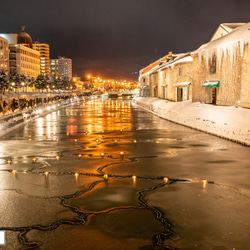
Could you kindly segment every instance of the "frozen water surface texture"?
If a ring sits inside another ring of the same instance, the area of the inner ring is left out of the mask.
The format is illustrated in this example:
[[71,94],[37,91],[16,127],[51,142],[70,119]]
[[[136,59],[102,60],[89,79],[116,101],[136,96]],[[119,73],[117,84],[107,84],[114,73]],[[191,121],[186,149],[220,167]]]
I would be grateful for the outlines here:
[[249,249],[250,219],[249,209],[250,205],[249,194],[249,158],[250,148],[182,126],[169,122],[143,110],[129,100],[113,99],[94,99],[58,110],[31,122],[1,138],[0,145],[0,194],[1,204],[0,231],[5,231],[5,245],[1,245],[0,249],[125,249],[209,249],[213,250],[236,249]]

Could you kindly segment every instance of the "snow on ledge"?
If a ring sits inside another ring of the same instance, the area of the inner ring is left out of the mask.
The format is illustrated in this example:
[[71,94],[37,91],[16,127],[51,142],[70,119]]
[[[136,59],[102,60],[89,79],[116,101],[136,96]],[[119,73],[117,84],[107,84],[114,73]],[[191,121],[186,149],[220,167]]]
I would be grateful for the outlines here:
[[250,126],[249,122],[245,118],[250,116],[250,109],[241,108],[237,108],[233,106],[218,106],[207,104],[203,104],[198,102],[194,103],[190,100],[182,102],[169,102],[165,100],[154,97],[149,97],[145,98],[139,97],[135,97],[133,100],[137,105],[150,112],[163,118],[176,123],[195,129],[221,137],[227,139],[246,145],[250,146]]

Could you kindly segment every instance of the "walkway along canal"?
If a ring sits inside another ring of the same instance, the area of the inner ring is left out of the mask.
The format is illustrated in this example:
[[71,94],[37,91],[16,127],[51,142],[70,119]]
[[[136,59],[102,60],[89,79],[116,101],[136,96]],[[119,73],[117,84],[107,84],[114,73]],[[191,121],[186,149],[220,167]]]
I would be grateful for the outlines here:
[[249,211],[249,158],[250,148],[207,134],[169,122],[143,110],[129,100],[113,99],[97,99],[93,98],[54,111],[28,123],[2,138],[0,144],[0,177],[1,185],[0,194],[1,204],[0,231],[5,231],[5,244],[0,249],[149,249],[249,249],[250,218]]

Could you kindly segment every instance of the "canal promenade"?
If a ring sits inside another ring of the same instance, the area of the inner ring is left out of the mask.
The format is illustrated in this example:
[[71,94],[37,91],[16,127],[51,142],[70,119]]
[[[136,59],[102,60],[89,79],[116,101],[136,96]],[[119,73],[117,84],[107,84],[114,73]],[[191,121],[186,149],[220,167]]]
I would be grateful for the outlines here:
[[[28,106],[22,109],[18,108],[12,111],[10,106],[6,112],[0,112],[0,137],[1,137],[22,126],[34,119],[48,114],[52,112],[72,105],[77,103],[82,100],[93,98],[100,97],[99,92],[94,93],[86,92],[79,92],[74,94],[72,93],[31,93],[26,93],[19,96],[24,97],[29,101],[33,99],[39,98],[39,100],[48,100],[46,101],[41,101],[37,104]],[[13,94],[1,95],[0,96],[1,101],[7,99],[10,104],[13,99],[18,99],[16,93]],[[51,99],[56,96],[58,98]]]
[[249,109],[232,106],[219,106],[195,102],[197,103],[192,103],[192,101],[176,102],[169,102],[165,100],[154,97],[136,97],[132,101],[142,108],[160,117],[176,123],[214,135],[245,145],[250,146],[250,125],[247,118],[250,116],[250,111]]
[[37,107],[30,108],[23,110],[19,110],[15,112],[10,112],[0,117],[0,137],[7,134],[23,125],[28,122],[34,119],[47,114],[51,113],[51,112],[71,105],[77,101],[79,100],[75,99],[71,98],[72,99],[61,100],[56,102],[48,103],[41,105]]

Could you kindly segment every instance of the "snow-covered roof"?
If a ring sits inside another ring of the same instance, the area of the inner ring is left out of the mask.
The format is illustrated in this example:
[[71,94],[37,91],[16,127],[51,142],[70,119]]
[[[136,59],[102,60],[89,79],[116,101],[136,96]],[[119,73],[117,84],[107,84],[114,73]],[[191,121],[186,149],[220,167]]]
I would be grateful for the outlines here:
[[155,61],[147,66],[141,70],[141,74],[143,75],[147,73],[153,69],[154,68],[158,66],[160,62],[166,60],[166,57],[168,56],[165,56]]
[[228,33],[232,32],[234,29],[239,27],[247,23],[223,23],[219,25],[224,28]]
[[247,23],[221,23],[218,27],[210,40],[211,41],[215,40],[230,33],[236,28],[238,28],[238,27],[243,25]]
[[188,62],[192,62],[193,60],[193,59],[190,55],[190,53],[181,53],[183,54],[178,54],[178,56],[173,60],[168,62],[163,65],[160,66],[158,70],[161,70],[169,67],[173,67],[172,68],[177,64]]
[[250,47],[250,22],[248,23],[223,23],[219,26],[226,30],[227,34],[221,37],[202,45],[196,50],[192,52],[187,53],[173,54],[170,61],[165,59],[169,58],[166,56],[159,59],[140,71],[140,77],[145,76],[166,68],[170,67],[174,67],[176,64],[193,61],[192,54],[198,54],[201,61],[202,56],[206,60],[207,64],[214,54],[216,54],[218,61],[218,66],[220,66],[222,55],[230,56],[231,64],[232,65],[234,59],[239,47],[242,56],[245,44],[249,44]]
[[176,64],[181,63],[193,61],[193,59],[190,55],[190,53],[181,53],[179,54],[172,54],[171,58],[170,60],[166,60],[164,61],[160,59],[155,62],[154,67],[151,67],[148,71],[144,72],[142,71],[141,75],[139,76],[141,77],[146,75],[151,74],[160,70],[170,67],[174,67]]
[[211,59],[214,54],[216,54],[218,60],[219,66],[220,64],[223,53],[226,56],[230,56],[231,64],[232,64],[235,57],[236,53],[240,47],[240,53],[242,56],[244,49],[244,45],[249,44],[250,38],[250,22],[235,28],[231,33],[230,33],[215,40],[209,42],[201,46],[196,50],[191,53],[194,54],[199,54],[199,58],[204,57],[207,62]]

